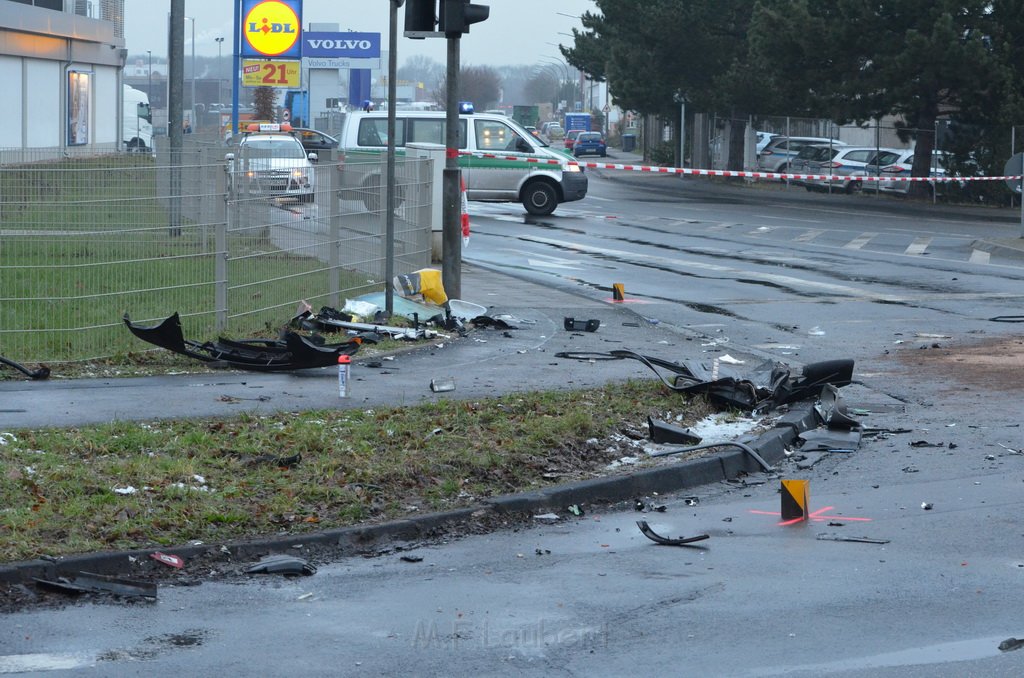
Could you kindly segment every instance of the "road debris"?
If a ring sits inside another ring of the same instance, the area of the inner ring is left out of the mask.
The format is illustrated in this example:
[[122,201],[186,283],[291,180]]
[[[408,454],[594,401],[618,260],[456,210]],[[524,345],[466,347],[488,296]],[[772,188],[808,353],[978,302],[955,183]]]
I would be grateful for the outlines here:
[[302,575],[307,576],[316,574],[316,568],[303,559],[294,556],[279,554],[266,556],[255,564],[245,569],[244,572],[248,574],[258,573],[263,574],[282,574],[288,576]]
[[689,429],[680,427],[648,416],[648,422],[649,434],[652,441],[656,443],[671,443],[691,445],[702,443],[702,438]]
[[423,556],[415,555],[404,555],[400,557],[400,561],[411,563],[416,563],[421,562],[424,560]]
[[436,393],[443,392],[448,392],[456,390],[454,378],[448,377],[449,378],[431,379],[430,386],[431,391]]
[[[703,394],[717,404],[748,411],[767,409],[784,404],[818,396],[827,384],[837,388],[851,384],[854,361],[847,359],[826,361],[805,366],[800,376],[792,375],[789,365],[768,359],[751,368],[740,371],[715,358],[710,365],[699,361],[677,363],[627,350],[615,350],[608,352],[558,352],[555,357],[585,361],[634,359],[649,367],[668,388],[680,393]],[[670,373],[671,379],[662,372]]]
[[1010,637],[999,644],[998,649],[1004,652],[1016,650],[1024,646],[1024,639],[1018,639],[1014,637]]
[[41,365],[36,370],[32,370],[17,362],[7,358],[0,356],[0,365],[6,365],[13,368],[34,380],[43,380],[48,378],[51,373],[50,368],[45,365]]
[[567,331],[584,332],[596,332],[600,325],[600,319],[578,320],[573,317],[565,317],[563,323],[564,329]]
[[668,538],[658,534],[651,529],[646,521],[641,520],[636,522],[643,534],[656,543],[661,545],[682,546],[695,542],[709,539],[709,534],[704,534],[698,535],[691,537]]
[[150,554],[150,558],[160,563],[174,568],[181,569],[184,567],[184,560],[179,556],[171,554],[166,554],[158,551]]
[[861,537],[849,536],[826,533],[822,533],[815,536],[817,540],[825,540],[845,542],[853,542],[875,544],[886,544],[891,542],[887,539],[879,539],[867,537]]
[[144,326],[133,323],[126,312],[123,317],[124,324],[139,339],[176,353],[207,363],[221,363],[241,369],[264,372],[293,370],[336,365],[340,355],[354,355],[364,341],[372,342],[376,339],[369,335],[358,335],[338,344],[319,344],[313,339],[285,329],[279,339],[250,339],[234,340],[222,338],[212,342],[201,342],[185,340],[179,314],[175,313],[153,326]]
[[105,575],[85,572],[77,572],[69,578],[61,576],[54,580],[39,578],[32,578],[41,587],[65,593],[76,595],[84,593],[101,593],[124,597],[139,597],[153,600],[157,599],[157,587],[155,583],[132,580]]

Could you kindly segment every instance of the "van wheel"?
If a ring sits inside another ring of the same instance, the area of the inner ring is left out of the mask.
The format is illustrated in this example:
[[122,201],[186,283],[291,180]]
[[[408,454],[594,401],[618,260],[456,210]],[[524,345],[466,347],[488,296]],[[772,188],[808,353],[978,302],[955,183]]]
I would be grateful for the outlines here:
[[379,176],[369,177],[363,184],[362,189],[362,201],[367,211],[374,212],[379,212],[381,209],[381,185]]
[[554,188],[547,183],[540,181],[535,181],[524,188],[522,196],[522,201],[525,208],[530,214],[537,216],[547,216],[554,212],[558,204],[557,195]]

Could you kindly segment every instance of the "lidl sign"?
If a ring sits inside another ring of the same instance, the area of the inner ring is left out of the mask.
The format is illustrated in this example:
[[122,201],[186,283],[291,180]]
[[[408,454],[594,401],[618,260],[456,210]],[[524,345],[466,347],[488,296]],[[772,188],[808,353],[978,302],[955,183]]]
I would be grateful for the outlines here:
[[301,53],[301,8],[302,0],[243,0],[242,23],[242,57],[282,57],[299,58]]

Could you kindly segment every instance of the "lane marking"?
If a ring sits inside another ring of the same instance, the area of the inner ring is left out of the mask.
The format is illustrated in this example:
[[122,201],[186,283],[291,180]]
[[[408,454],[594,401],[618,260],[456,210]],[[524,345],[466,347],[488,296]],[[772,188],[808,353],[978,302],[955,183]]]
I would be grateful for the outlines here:
[[[741,278],[768,281],[784,286],[828,292],[836,295],[836,300],[853,299],[904,303],[931,300],[977,299],[982,300],[1019,299],[1024,295],[1017,293],[883,294],[860,287],[815,281],[784,275],[752,271],[746,268],[739,268],[684,259],[659,256],[585,245],[575,242],[537,236],[521,236],[522,241],[543,244],[573,252],[621,259],[626,265],[643,265],[639,262],[650,262],[666,266],[677,267],[681,270],[701,270],[731,278]],[[727,303],[749,303],[764,304],[765,300],[735,300]],[[826,299],[818,297],[805,303],[820,303]],[[576,262],[584,266],[585,262]]]
[[793,239],[798,242],[810,242],[826,232],[823,230],[815,229],[811,229]]
[[865,232],[853,240],[843,246],[842,248],[858,250],[862,248],[874,237],[879,234],[875,232]]
[[70,670],[80,668],[95,666],[97,657],[71,654],[61,654],[37,653],[35,654],[5,655],[0,656],[0,674],[8,674],[43,671]]
[[923,254],[933,239],[929,237],[918,237],[905,249],[904,254],[916,256]]
[[969,263],[982,264],[989,264],[991,256],[989,252],[977,249],[973,249],[969,259]]

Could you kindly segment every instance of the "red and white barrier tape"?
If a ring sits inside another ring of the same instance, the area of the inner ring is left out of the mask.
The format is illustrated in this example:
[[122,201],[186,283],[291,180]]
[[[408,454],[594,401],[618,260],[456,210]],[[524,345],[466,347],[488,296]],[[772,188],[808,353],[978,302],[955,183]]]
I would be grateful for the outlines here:
[[[857,175],[826,175],[720,170],[679,168],[611,163],[583,162],[576,160],[569,163],[585,168],[619,170],[646,173],[765,179],[824,181],[844,181],[849,180],[889,182],[918,182],[922,181],[935,182],[1000,181],[1020,181],[1024,175],[967,177],[961,176],[946,176],[924,177]],[[482,158],[508,160],[546,165],[559,165],[560,161],[553,159],[546,159],[509,155],[465,152],[461,155],[469,155]]]

